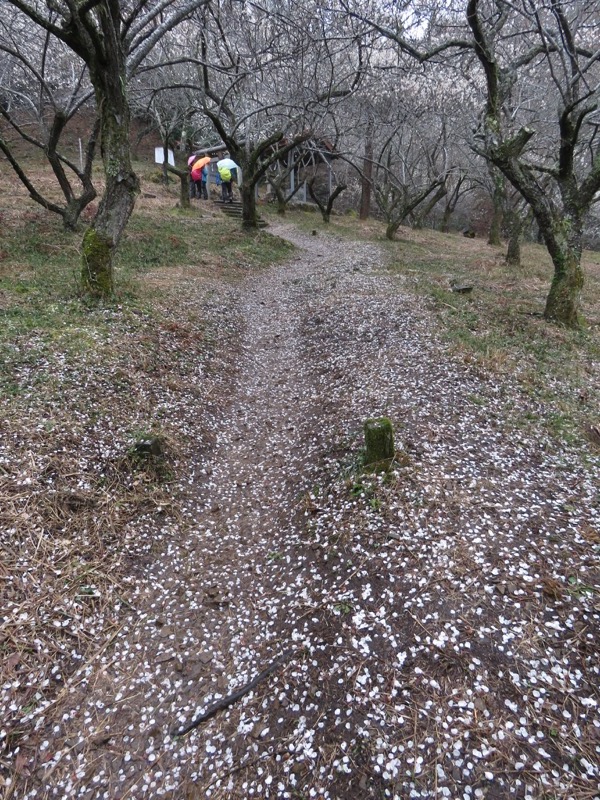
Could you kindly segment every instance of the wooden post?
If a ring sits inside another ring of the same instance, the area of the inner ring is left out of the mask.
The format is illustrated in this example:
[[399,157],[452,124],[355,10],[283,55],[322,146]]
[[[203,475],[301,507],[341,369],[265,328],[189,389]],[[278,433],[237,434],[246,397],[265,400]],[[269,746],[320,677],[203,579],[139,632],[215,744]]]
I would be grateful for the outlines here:
[[394,446],[393,426],[390,420],[386,417],[367,419],[364,425],[364,431],[366,448],[365,457],[365,466],[376,470],[383,470],[388,469],[394,458],[395,451]]

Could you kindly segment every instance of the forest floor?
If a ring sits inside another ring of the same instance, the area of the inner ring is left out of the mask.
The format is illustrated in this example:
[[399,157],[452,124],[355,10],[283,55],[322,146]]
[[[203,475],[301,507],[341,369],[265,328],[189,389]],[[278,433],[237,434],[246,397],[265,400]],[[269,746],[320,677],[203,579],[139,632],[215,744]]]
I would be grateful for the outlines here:
[[[557,408],[519,380],[519,367],[484,369],[476,358],[459,357],[441,334],[431,309],[406,278],[388,271],[389,253],[378,244],[335,234],[315,235],[279,222],[270,229],[297,247],[284,263],[258,271],[241,268],[231,281],[216,273],[195,282],[193,273],[164,290],[162,325],[124,307],[102,310],[107,326],[92,345],[83,326],[78,349],[61,352],[59,331],[47,352],[30,332],[13,346],[21,354],[13,379],[22,405],[6,404],[0,456],[4,556],[0,640],[4,661],[0,699],[0,791],[6,799],[71,798],[119,800],[145,798],[397,798],[596,798],[600,796],[600,453],[592,441],[552,436]],[[395,424],[397,458],[388,472],[373,474],[361,468],[363,423],[383,415]],[[253,689],[182,736],[182,730],[214,702],[240,689],[266,670]],[[139,445],[158,433],[159,454],[126,449],[127,433],[137,425]],[[585,399],[598,389],[598,364],[589,364]],[[52,384],[60,401],[50,405],[46,388]],[[122,403],[129,403],[127,424],[118,416]],[[162,290],[158,269],[147,278]]]

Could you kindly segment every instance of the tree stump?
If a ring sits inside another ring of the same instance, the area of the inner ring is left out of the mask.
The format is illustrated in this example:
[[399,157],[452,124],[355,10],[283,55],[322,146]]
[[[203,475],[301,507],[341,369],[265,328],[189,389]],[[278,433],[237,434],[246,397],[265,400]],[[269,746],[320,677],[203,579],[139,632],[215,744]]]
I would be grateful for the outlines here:
[[367,419],[364,425],[364,430],[366,449],[364,462],[365,466],[377,471],[388,469],[392,462],[395,454],[393,428],[391,421],[385,417]]
[[133,450],[134,457],[141,459],[147,459],[152,457],[156,458],[160,458],[164,456],[165,452],[164,442],[162,438],[157,436],[151,436],[140,440],[134,445]]

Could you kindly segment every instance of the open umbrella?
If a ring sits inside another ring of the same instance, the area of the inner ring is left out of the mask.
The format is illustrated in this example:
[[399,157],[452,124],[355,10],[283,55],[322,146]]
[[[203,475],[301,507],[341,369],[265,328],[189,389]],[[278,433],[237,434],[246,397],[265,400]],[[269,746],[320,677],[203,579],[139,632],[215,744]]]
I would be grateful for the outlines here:
[[187,163],[190,167],[197,158],[197,156],[195,155],[193,155],[189,157]]
[[193,162],[191,173],[192,180],[196,181],[200,180],[201,176],[202,168],[209,163],[212,159],[208,156],[198,158],[199,159]]
[[238,165],[230,158],[225,158],[217,162],[217,168],[223,168],[231,170],[236,169],[240,169]]

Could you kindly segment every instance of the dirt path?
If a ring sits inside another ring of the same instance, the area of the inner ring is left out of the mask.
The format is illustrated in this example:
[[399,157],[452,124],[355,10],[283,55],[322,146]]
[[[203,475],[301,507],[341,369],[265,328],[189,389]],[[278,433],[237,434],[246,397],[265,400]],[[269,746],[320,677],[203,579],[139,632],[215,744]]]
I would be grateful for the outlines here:
[[[302,330],[312,306],[336,279],[336,273],[352,275],[353,253],[342,260],[317,240],[305,240],[306,251],[287,265],[248,279],[241,292],[240,314],[244,327],[234,391],[208,419],[201,414],[188,424],[211,428],[216,444],[188,480],[189,503],[179,524],[173,522],[167,550],[158,554],[137,582],[130,602],[135,610],[100,666],[89,667],[77,694],[82,707],[74,707],[65,742],[55,735],[47,747],[58,748],[57,758],[39,772],[51,793],[88,797],[159,796],[190,780],[195,764],[180,763],[188,742],[173,744],[164,734],[191,719],[204,696],[221,695],[247,681],[288,644],[282,641],[277,581],[288,582],[296,567],[280,564],[291,539],[296,540],[303,530],[303,496],[319,478],[330,443],[319,427],[325,401],[312,381],[312,373],[321,369],[304,347]],[[376,250],[356,246],[375,262]],[[72,772],[72,761],[79,763],[75,777]]]
[[[186,424],[212,433],[215,444],[189,471],[180,488],[188,499],[179,518],[165,518],[164,547],[132,585],[130,617],[105,654],[77,674],[60,723],[47,734],[45,765],[38,768],[25,797],[131,798],[436,797],[541,797],[544,785],[563,796],[592,796],[598,779],[598,658],[591,648],[599,617],[594,594],[566,592],[568,575],[590,586],[598,581],[598,563],[585,535],[596,528],[598,509],[594,472],[571,453],[557,453],[541,434],[514,427],[527,414],[545,414],[505,380],[498,382],[448,358],[419,302],[380,273],[377,247],[301,235],[283,227],[278,230],[303,248],[288,264],[248,278],[238,295],[242,328],[236,375],[228,395],[215,390],[216,406]],[[364,418],[389,414],[398,427],[402,458],[390,479],[360,476],[355,463]],[[292,654],[254,692],[183,738],[170,735],[218,697],[236,690],[289,648]],[[555,739],[572,737],[574,717],[581,735],[568,764]]]

